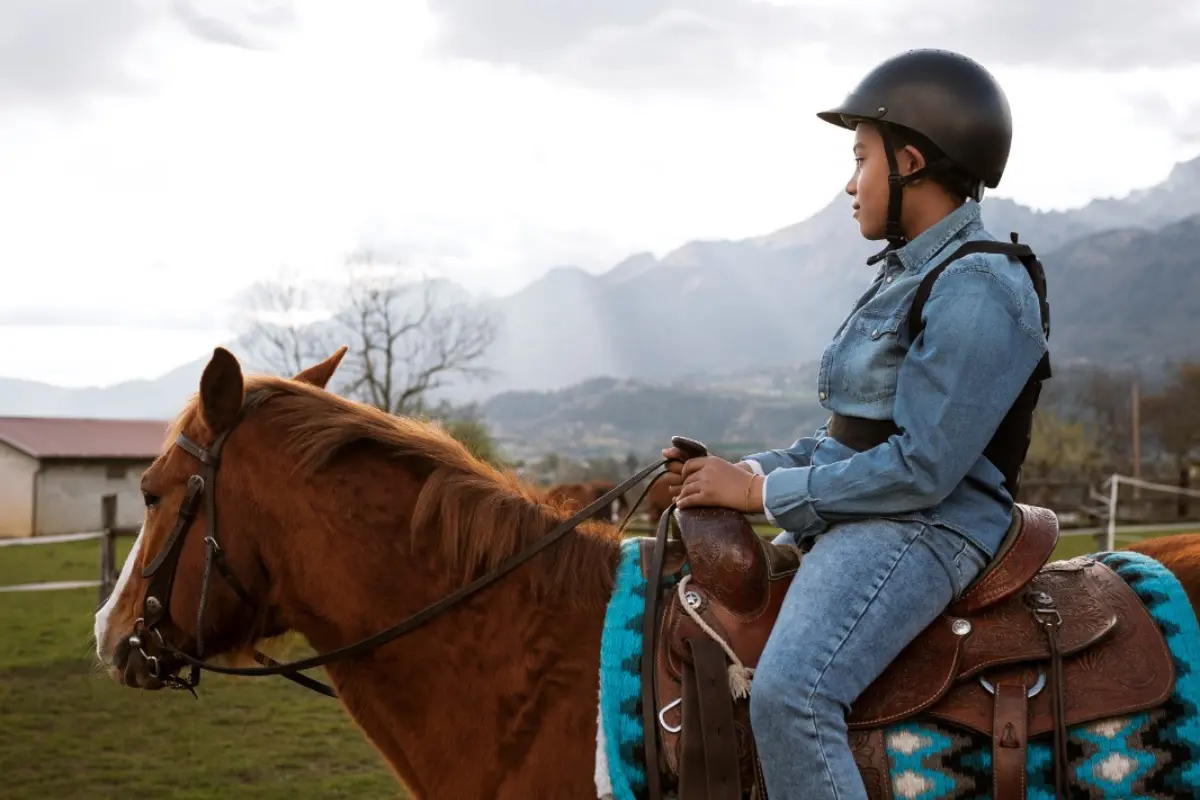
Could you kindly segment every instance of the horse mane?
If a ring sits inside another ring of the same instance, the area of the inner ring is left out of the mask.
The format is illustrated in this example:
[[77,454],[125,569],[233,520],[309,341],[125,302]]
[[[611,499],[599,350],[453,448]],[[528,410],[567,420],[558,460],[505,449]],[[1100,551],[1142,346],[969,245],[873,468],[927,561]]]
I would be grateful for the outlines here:
[[[438,534],[450,571],[464,583],[489,571],[569,517],[563,503],[549,498],[511,472],[502,471],[477,458],[436,423],[392,415],[306,383],[261,374],[246,377],[246,415],[270,407],[270,423],[281,426],[281,444],[292,458],[293,470],[311,478],[351,451],[368,452],[405,465],[422,483],[410,522],[414,535]],[[538,593],[587,603],[606,602],[611,592],[620,536],[616,531],[596,522],[587,522],[533,559],[542,567],[524,570]],[[172,439],[185,422],[182,417],[172,428]]]

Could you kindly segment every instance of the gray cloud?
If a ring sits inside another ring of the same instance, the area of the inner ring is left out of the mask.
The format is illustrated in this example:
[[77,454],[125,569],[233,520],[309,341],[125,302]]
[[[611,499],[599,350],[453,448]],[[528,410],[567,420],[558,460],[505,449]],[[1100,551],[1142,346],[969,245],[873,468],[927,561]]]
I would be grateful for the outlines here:
[[783,46],[798,15],[791,9],[740,0],[607,0],[603,3],[563,2],[556,0],[430,0],[430,8],[440,21],[436,51],[443,55],[502,64],[516,64],[542,73],[566,75],[579,82],[635,89],[651,84],[710,89],[733,85],[746,66],[745,54],[759,48]]
[[290,26],[295,19],[290,2],[283,0],[265,4],[260,0],[226,0],[215,7],[210,0],[53,0],[0,0],[0,101],[10,104],[53,102],[75,99],[97,91],[126,92],[142,89],[144,80],[131,68],[148,39],[175,26],[202,40],[243,47],[264,47],[267,33]]
[[[915,9],[898,9],[885,30],[875,29],[874,39],[897,48],[923,46],[931,39],[939,46],[958,49],[991,64],[1034,65],[1105,71],[1145,67],[1178,67],[1200,62],[1200,51],[1195,44],[1200,36],[1200,15],[1177,0],[1059,0],[991,0],[987,2],[949,4],[920,0]],[[841,37],[849,44],[853,37]]]
[[1121,70],[1139,66],[1166,67],[1200,63],[1200,15],[1175,0],[1057,0],[992,0],[959,4],[935,0],[871,0],[849,3],[773,0],[609,0],[603,3],[563,2],[559,0],[429,0],[441,31],[436,50],[445,55],[523,67],[588,83],[631,84],[717,78],[767,52],[805,44],[824,46],[833,60],[866,64],[911,47],[935,46],[957,49],[992,65],[1040,65],[1071,69]]
[[234,8],[227,7],[215,12],[211,3],[200,0],[172,0],[172,11],[178,21],[195,36],[215,43],[248,49],[266,49],[269,45],[269,34],[292,27],[296,20],[295,10],[286,0],[267,4],[257,3],[250,5],[243,0],[234,3]]
[[1193,104],[1183,112],[1175,115],[1172,120],[1172,129],[1177,140],[1186,145],[1193,145],[1200,144],[1200,104]]
[[143,33],[148,16],[140,0],[4,0],[0,5],[0,99],[10,102],[50,95],[72,95],[93,85],[121,90],[133,87],[133,79],[124,71],[122,52]]
[[1157,127],[1169,130],[1178,142],[1188,145],[1200,143],[1200,103],[1194,102],[1178,108],[1170,97],[1156,91],[1139,91],[1127,92],[1121,95],[1131,110]]

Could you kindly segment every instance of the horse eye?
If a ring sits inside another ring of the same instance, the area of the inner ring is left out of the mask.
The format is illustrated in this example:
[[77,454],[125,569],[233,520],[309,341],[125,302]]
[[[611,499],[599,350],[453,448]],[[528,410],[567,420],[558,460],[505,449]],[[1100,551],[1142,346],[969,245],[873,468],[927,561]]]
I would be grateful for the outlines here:
[[158,505],[160,498],[156,495],[155,495],[142,491],[143,497],[146,508],[149,509],[156,507]]

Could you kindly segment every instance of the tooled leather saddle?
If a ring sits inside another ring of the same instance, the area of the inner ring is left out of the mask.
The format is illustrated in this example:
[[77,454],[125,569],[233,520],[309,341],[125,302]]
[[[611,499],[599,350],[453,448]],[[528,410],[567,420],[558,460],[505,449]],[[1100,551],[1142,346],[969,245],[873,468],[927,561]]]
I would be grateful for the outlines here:
[[[1067,797],[1066,727],[1161,706],[1174,687],[1174,667],[1161,632],[1128,585],[1105,565],[1086,557],[1046,564],[1058,540],[1057,517],[1047,509],[1017,504],[1012,525],[997,556],[954,603],[913,641],[852,705],[847,719],[852,749],[871,799],[893,800],[884,728],[903,720],[925,716],[992,738],[994,800],[1025,798],[1026,744],[1034,738],[1051,738],[1057,795]],[[796,547],[771,545],[757,535],[741,512],[717,508],[677,509],[672,506],[661,516],[657,537],[642,540],[642,570],[657,591],[648,591],[642,668],[644,725],[651,800],[674,791],[680,800],[739,800],[766,797],[750,723],[748,697],[730,691],[728,647],[744,667],[755,667],[803,554]]]

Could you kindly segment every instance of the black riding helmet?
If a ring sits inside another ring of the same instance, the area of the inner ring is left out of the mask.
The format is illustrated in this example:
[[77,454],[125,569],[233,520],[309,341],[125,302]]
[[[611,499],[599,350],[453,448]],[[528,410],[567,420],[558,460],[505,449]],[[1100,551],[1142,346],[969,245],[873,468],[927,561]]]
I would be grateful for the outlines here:
[[[976,62],[960,54],[944,50],[922,49],[906,51],[881,63],[863,78],[839,106],[816,115],[822,120],[851,130],[864,120],[876,125],[882,135],[889,164],[890,191],[887,224],[888,251],[905,243],[900,221],[902,187],[911,182],[938,172],[965,175],[970,185],[968,195],[977,201],[982,199],[984,189],[998,186],[1008,160],[1012,136],[1011,112],[1005,94],[991,74]],[[898,140],[916,147],[926,158],[926,167],[901,178],[895,155]]]

